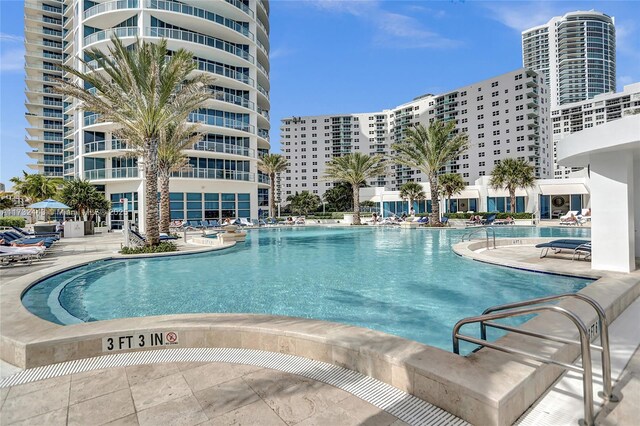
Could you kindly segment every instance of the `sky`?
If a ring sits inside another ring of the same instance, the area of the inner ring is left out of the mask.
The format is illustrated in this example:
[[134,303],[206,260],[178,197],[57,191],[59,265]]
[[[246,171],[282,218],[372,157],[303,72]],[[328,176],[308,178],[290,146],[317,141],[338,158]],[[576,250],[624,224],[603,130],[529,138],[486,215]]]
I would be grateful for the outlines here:
[[[640,1],[502,1],[306,0],[271,0],[270,28],[271,132],[272,152],[280,152],[279,129],[281,118],[295,116],[371,112],[393,108],[425,93],[441,93],[514,70],[522,66],[521,30],[545,23],[553,16],[560,16],[570,11],[595,9],[614,17],[617,31],[617,83],[619,92],[625,84],[640,82]],[[23,1],[0,0],[0,181],[8,185],[9,178],[20,175],[30,161],[25,141],[24,92]]]

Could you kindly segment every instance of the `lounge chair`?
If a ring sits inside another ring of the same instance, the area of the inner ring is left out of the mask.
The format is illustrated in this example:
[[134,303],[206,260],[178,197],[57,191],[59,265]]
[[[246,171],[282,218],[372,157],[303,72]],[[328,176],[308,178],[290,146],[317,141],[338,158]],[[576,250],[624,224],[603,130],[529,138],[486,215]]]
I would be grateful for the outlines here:
[[560,225],[565,226],[582,226],[586,221],[583,217],[579,216],[570,216],[572,215],[560,220],[559,226]]
[[[143,235],[132,229],[130,229],[130,235],[132,235],[133,236],[132,241],[133,239],[135,244],[136,243],[141,245],[146,243],[146,239]],[[165,242],[173,240],[177,240],[177,237],[176,237],[161,233],[160,236],[160,242]]]
[[24,237],[47,237],[56,240],[56,241],[60,239],[60,234],[59,232],[49,233],[39,233],[29,232],[23,229],[19,228],[15,226],[11,226],[12,229],[17,233],[23,236]]
[[489,214],[486,218],[482,219],[482,225],[492,225],[495,220],[497,215],[495,214]]
[[5,265],[16,264],[14,263],[23,262],[30,265],[34,260],[40,260],[44,255],[46,250],[43,246],[24,247],[0,246],[0,264]]
[[443,216],[440,221],[440,223],[444,225],[448,225],[449,218],[445,216]]
[[578,217],[578,211],[570,211],[565,214],[566,215],[559,216],[559,218],[561,221],[565,221],[571,217],[572,216]]
[[9,244],[14,243],[18,244],[31,245],[37,245],[42,242],[47,249],[53,245],[53,240],[45,238],[25,238],[14,232],[10,231],[5,232],[0,234],[0,238],[5,240]]
[[277,225],[278,223],[278,221],[274,218],[267,218],[266,220],[266,224],[269,225]]
[[580,258],[580,254],[584,254],[586,259],[590,257],[591,253],[591,241],[586,240],[568,239],[560,239],[558,240],[554,240],[546,243],[542,243],[535,246],[537,248],[542,248],[540,258],[546,257],[550,248],[553,250],[554,254],[559,253],[564,249],[573,251],[572,261],[578,256],[578,260]]
[[514,219],[510,218],[512,219],[498,219],[493,222],[494,225],[511,225],[515,224],[515,223]]
[[212,220],[208,220],[209,227],[212,228],[219,228],[221,226],[217,219],[213,219]]
[[422,224],[427,224],[429,222],[429,218],[428,216],[424,216],[417,219],[416,222]]

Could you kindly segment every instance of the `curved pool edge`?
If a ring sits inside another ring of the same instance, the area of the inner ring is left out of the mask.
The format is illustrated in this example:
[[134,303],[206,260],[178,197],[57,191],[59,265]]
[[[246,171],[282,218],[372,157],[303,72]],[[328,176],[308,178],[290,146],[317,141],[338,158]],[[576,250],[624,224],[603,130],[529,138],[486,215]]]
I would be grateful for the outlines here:
[[[120,319],[62,326],[43,320],[30,313],[21,303],[21,296],[25,290],[43,279],[72,268],[96,261],[115,258],[109,255],[86,257],[81,261],[49,268],[20,277],[0,288],[1,314],[0,357],[10,363],[27,368],[102,355],[102,337],[145,332],[178,332],[180,347],[228,347],[254,349],[291,354],[330,363],[366,374],[434,404],[468,421],[483,424],[511,424],[549,387],[561,372],[558,368],[520,360],[485,348],[467,357],[461,357],[434,347],[365,328],[316,320],[253,314],[194,314]],[[640,273],[626,274],[603,273],[601,278],[581,291],[596,299],[604,306],[611,321],[640,295]],[[542,314],[522,326],[542,333],[556,331],[561,320],[552,314]],[[578,355],[577,348],[565,345],[550,344],[542,346],[536,341],[535,347],[563,361],[573,361]],[[510,334],[502,338],[507,345],[531,349],[532,343],[522,336]],[[569,300],[569,304],[588,325],[596,318],[587,308]]]

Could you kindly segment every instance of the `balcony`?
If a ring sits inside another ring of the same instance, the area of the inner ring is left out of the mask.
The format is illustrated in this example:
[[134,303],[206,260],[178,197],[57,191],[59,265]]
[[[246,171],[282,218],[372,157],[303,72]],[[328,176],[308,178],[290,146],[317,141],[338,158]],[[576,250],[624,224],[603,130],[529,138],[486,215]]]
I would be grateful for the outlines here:
[[212,37],[193,32],[159,27],[147,27],[145,30],[145,36],[173,39],[190,42],[218,49],[234,55],[246,60],[252,64],[255,63],[254,57],[244,50],[231,43]]
[[222,25],[239,33],[247,37],[252,40],[254,40],[254,35],[250,32],[248,28],[235,21],[206,10],[173,1],[157,0],[146,0],[146,4],[147,8],[152,9],[169,11],[197,17]]
[[219,65],[206,62],[202,60],[196,60],[195,62],[198,70],[212,73],[224,76],[247,84],[254,87],[254,80],[247,75],[224,67]]
[[109,40],[112,36],[116,36],[120,38],[127,37],[134,37],[138,35],[138,27],[120,27],[118,28],[113,28],[100,31],[94,33],[89,35],[84,38],[84,46],[86,47],[91,44],[101,41],[105,40]]
[[254,18],[254,12],[245,4],[237,0],[226,0],[226,2],[238,8],[244,12],[252,18]]
[[254,173],[240,171],[215,169],[193,168],[184,168],[172,173],[172,178],[186,178],[205,179],[228,180],[244,181],[249,182],[256,182],[256,177]]
[[190,113],[188,119],[189,122],[221,127],[233,129],[251,133],[255,133],[255,128],[254,126],[244,122],[227,118],[195,113]]
[[98,4],[85,10],[84,15],[85,20],[93,16],[101,13],[115,10],[130,9],[138,8],[138,0],[117,0]]
[[99,169],[92,170],[88,170],[84,172],[84,179],[89,180],[95,180],[118,179],[130,179],[138,177],[138,167],[127,167],[125,168]]
[[255,104],[251,101],[243,97],[220,91],[211,90],[212,95],[212,99],[237,105],[253,110],[255,110]]
[[194,146],[194,150],[212,152],[229,154],[255,158],[255,150],[242,146],[228,144],[222,143],[203,140],[198,142]]

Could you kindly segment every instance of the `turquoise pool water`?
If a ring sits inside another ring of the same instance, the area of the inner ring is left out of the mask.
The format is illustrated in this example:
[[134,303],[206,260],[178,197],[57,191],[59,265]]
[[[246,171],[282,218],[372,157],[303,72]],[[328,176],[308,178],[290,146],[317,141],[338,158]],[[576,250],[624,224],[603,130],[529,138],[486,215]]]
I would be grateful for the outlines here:
[[[462,317],[479,314],[488,306],[547,295],[580,290],[592,281],[583,279],[535,273],[493,266],[458,257],[449,247],[459,241],[465,230],[403,230],[395,228],[307,228],[249,230],[247,241],[232,249],[212,253],[164,258],[104,261],[69,270],[39,283],[25,293],[22,303],[34,314],[60,325],[118,318],[181,313],[265,313],[328,320],[371,328],[450,350],[452,325]],[[497,237],[589,237],[589,229],[527,228],[497,228]]]

